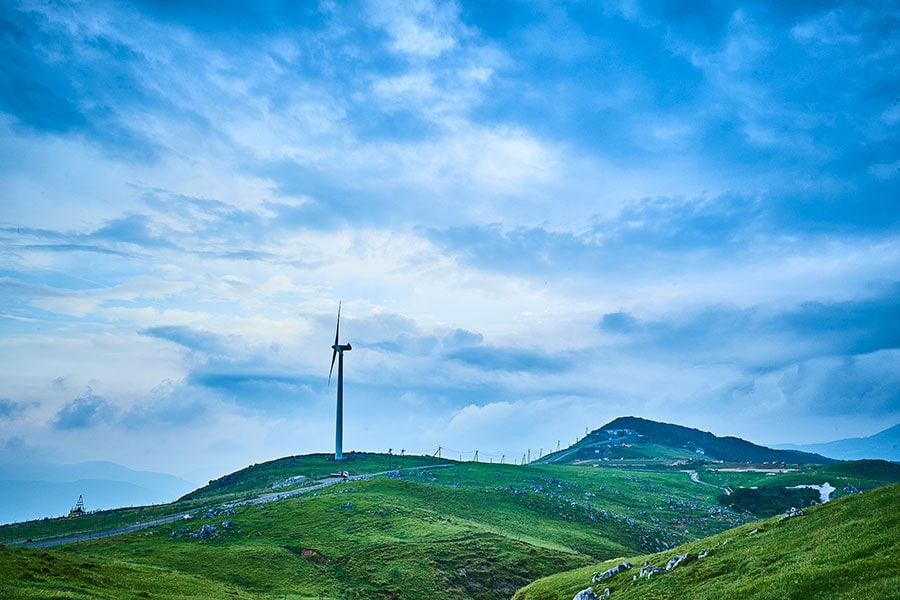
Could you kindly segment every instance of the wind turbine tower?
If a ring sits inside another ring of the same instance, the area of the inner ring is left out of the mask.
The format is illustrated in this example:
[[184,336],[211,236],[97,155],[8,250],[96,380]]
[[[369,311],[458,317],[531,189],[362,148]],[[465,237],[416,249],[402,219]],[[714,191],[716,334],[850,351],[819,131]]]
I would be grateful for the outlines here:
[[352,350],[351,344],[339,344],[339,335],[341,304],[339,301],[336,331],[334,343],[332,346],[333,352],[331,366],[328,383],[330,387],[330,380],[334,369],[335,359],[337,358],[338,364],[337,387],[336,426],[335,443],[335,460],[340,462],[343,458],[342,453],[343,397],[343,352]]

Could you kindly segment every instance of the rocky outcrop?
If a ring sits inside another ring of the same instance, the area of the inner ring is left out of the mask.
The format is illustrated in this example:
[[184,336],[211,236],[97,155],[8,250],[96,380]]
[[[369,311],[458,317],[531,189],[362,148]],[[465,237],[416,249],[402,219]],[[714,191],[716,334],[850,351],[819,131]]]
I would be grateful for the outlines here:
[[234,516],[235,512],[232,508],[228,507],[221,506],[210,508],[203,516],[203,518],[208,519],[215,518],[221,516]]
[[677,567],[690,561],[692,557],[690,553],[686,553],[682,555],[677,555],[668,561],[665,570],[670,571]]
[[597,600],[602,599],[609,598],[611,594],[610,588],[605,588],[603,592],[598,596],[590,587],[583,590],[576,595],[572,600]]
[[619,573],[631,569],[632,565],[627,561],[623,561],[622,563],[611,568],[601,574],[599,572],[595,572],[592,578],[592,582],[595,583],[610,578]]
[[218,537],[216,527],[210,524],[204,524],[197,532],[190,534],[190,537],[196,539],[206,539]]
[[580,592],[574,596],[573,600],[597,600],[598,597],[591,587],[588,587]]
[[649,579],[655,574],[664,573],[667,571],[663,568],[649,564],[642,567],[639,573],[639,577],[641,578],[645,577]]
[[779,522],[792,517],[803,516],[804,514],[803,510],[796,508],[792,507],[784,514],[779,518]]

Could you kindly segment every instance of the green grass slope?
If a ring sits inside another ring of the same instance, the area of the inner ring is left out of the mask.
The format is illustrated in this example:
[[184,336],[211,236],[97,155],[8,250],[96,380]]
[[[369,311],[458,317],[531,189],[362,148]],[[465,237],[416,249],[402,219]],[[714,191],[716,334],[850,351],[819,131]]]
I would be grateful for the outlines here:
[[[535,579],[577,568],[588,569],[563,586],[538,587],[555,598],[586,586],[596,563],[616,557],[637,556],[668,550],[652,559],[662,561],[674,547],[725,531],[752,519],[720,504],[722,487],[832,483],[852,491],[900,481],[897,465],[874,461],[807,466],[770,472],[721,470],[723,464],[697,466],[700,484],[675,467],[654,471],[599,467],[465,463],[420,457],[355,454],[338,466],[364,478],[348,481],[328,477],[338,465],[326,455],[291,457],[250,467],[214,481],[175,503],[0,527],[0,576],[7,587],[0,587],[0,597],[60,597],[363,598],[416,599],[421,598],[506,599]],[[102,531],[165,516],[179,517],[176,522],[43,550],[14,547],[10,543],[65,534]],[[331,484],[292,495],[321,480]],[[271,501],[251,503],[263,493]]]
[[401,456],[359,452],[351,452],[344,455],[344,460],[340,462],[334,460],[333,455],[319,454],[286,457],[264,463],[251,465],[243,469],[209,482],[208,485],[186,495],[182,500],[195,499],[233,499],[259,492],[278,490],[288,490],[306,485],[311,481],[327,477],[344,469],[355,475],[382,472],[395,469],[405,469],[445,464],[449,461],[434,457],[413,455]]
[[[417,469],[337,484],[276,501],[223,508],[223,502],[272,491],[272,484],[299,475],[328,475],[336,464],[323,457],[295,457],[250,468],[198,491],[169,509],[189,510],[193,518],[129,533],[72,544],[44,552],[6,547],[0,557],[0,567],[28,598],[62,594],[132,599],[139,590],[153,597],[179,596],[141,583],[159,573],[172,573],[187,597],[208,586],[208,597],[233,597],[235,592],[248,597],[283,598],[440,598],[507,599],[518,589],[537,578],[615,557],[655,551],[720,531],[742,522],[745,518],[721,507],[716,500],[718,489],[693,483],[685,472],[639,473],[615,469],[443,462],[441,467],[427,457],[406,457]],[[100,514],[75,519],[33,523],[35,529],[15,528],[15,537],[52,534],[53,526],[87,528]],[[351,473],[383,471],[391,457],[372,455],[347,464]],[[120,587],[107,585],[112,575],[135,585]],[[153,507],[154,515],[168,507]]]
[[[639,600],[740,598],[754,600],[837,598],[896,598],[900,583],[900,496],[900,486],[894,485],[806,509],[806,514],[782,520],[778,517],[747,525],[661,553],[649,555],[628,555],[633,568],[594,585],[596,593],[610,587],[613,598]],[[593,571],[602,572],[621,561],[607,562],[556,575],[537,581],[517,592],[514,600],[570,600],[580,591],[590,586]],[[689,552],[692,560],[668,572],[632,580],[646,562],[663,568],[672,557]],[[709,552],[705,558],[697,558],[703,550]]]
[[179,572],[117,559],[94,560],[58,552],[0,546],[0,598],[22,600],[104,598],[127,598],[134,599],[149,598],[167,600],[221,598],[256,600],[263,597],[239,587],[206,578],[201,578]]

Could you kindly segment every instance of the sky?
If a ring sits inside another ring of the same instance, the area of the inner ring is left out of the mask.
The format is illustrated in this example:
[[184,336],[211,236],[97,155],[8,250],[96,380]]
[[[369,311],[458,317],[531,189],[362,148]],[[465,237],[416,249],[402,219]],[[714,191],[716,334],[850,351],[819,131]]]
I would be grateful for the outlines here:
[[285,455],[334,451],[335,384],[328,379],[338,302],[342,302],[341,341],[354,347],[345,356],[344,450],[420,453],[509,461],[563,447],[619,416],[635,415],[769,444],[821,442],[874,434],[900,422],[900,2],[391,1],[387,2],[5,1],[0,7],[0,463],[105,461],[201,481]]

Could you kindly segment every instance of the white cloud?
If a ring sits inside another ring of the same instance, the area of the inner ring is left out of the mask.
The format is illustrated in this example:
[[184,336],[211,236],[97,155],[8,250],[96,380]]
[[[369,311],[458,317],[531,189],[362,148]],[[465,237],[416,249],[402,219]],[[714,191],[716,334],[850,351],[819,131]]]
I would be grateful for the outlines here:
[[846,21],[847,16],[840,15],[838,11],[833,10],[823,15],[796,25],[790,31],[792,37],[801,43],[830,45],[857,44],[861,41],[858,35],[849,32],[842,26],[842,21]]
[[[792,69],[825,84],[854,65],[861,77],[889,73],[887,45],[865,55],[845,19],[826,15],[789,28],[751,7],[734,13],[724,32],[693,37],[675,19],[662,25],[634,2],[613,3],[592,22],[572,23],[561,10],[544,22],[530,10],[501,25],[462,21],[478,15],[451,3],[372,3],[360,16],[335,7],[322,24],[223,37],[118,7],[39,7],[59,28],[41,32],[74,50],[71,56],[27,54],[83,88],[82,129],[44,130],[4,103],[0,126],[6,150],[0,158],[0,254],[4,259],[0,357],[6,372],[4,398],[29,409],[0,427],[0,437],[65,455],[84,445],[86,458],[110,458],[137,467],[168,471],[174,456],[191,456],[182,469],[214,476],[265,458],[331,448],[334,391],[325,387],[337,300],[344,300],[343,330],[355,348],[348,361],[348,438],[357,449],[434,450],[438,444],[464,451],[537,452],[629,412],[767,441],[790,441],[791,428],[834,426],[834,415],[814,414],[816,394],[842,384],[850,397],[880,408],[898,384],[887,371],[894,354],[829,357],[784,365],[795,354],[821,355],[820,336],[729,336],[726,319],[698,324],[699,315],[777,315],[804,302],[853,302],[893,283],[900,266],[896,227],[885,209],[877,226],[856,222],[871,197],[888,197],[897,165],[886,159],[896,107],[864,105],[853,90],[797,84]],[[621,69],[602,61],[602,86],[592,76],[599,42],[585,34],[583,24],[604,28],[604,44],[634,34],[613,14],[638,23],[654,50],[620,55]],[[100,413],[104,436],[73,429],[58,437],[46,427],[64,406]],[[616,311],[659,330],[652,346],[635,331],[606,332],[596,324]],[[674,48],[689,83],[671,80],[654,65]],[[554,54],[527,46],[557,32],[569,33]],[[688,333],[723,336],[704,350],[683,341]],[[848,409],[844,417],[862,432],[878,419]],[[848,156],[846,139],[866,140],[866,157]],[[85,41],[98,36],[114,44],[128,61]],[[88,388],[116,411],[97,403],[70,404]],[[849,54],[842,64],[816,58],[837,49]],[[779,364],[763,374],[748,372],[766,357]],[[509,351],[510,361],[472,352]]]
[[373,2],[369,4],[368,11],[373,23],[384,28],[391,37],[391,48],[397,52],[407,54],[415,58],[435,59],[457,45],[456,37],[463,28],[457,19],[457,8],[454,3],[437,3],[426,0],[405,0],[401,2]]

